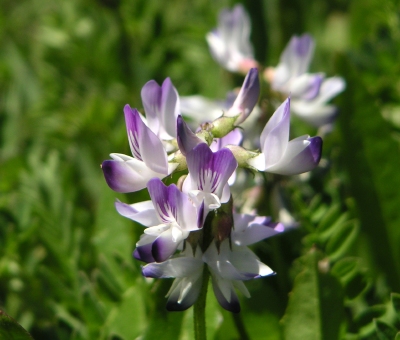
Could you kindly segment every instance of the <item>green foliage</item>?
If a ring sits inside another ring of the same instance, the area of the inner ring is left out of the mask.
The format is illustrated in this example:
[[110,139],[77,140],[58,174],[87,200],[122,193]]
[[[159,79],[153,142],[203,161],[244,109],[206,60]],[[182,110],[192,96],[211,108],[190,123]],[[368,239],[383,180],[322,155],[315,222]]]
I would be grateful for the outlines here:
[[311,249],[310,252],[299,259],[302,270],[296,277],[294,281],[294,287],[289,299],[289,303],[282,321],[284,334],[284,339],[338,339],[344,312],[343,303],[343,295],[339,281],[327,272],[327,263],[318,251]]
[[[198,94],[219,99],[243,80],[224,71],[211,59],[204,37],[215,26],[218,10],[234,4],[229,0],[188,2],[180,0],[163,1],[95,0],[89,1],[2,0],[0,18],[0,268],[0,327],[0,339],[30,339],[24,328],[36,339],[158,339],[193,339],[192,309],[179,314],[165,311],[165,297],[171,282],[142,279],[140,265],[130,256],[143,228],[117,215],[113,205],[116,198],[134,203],[146,198],[146,192],[124,195],[113,193],[105,183],[99,165],[112,152],[129,153],[122,110],[126,102],[143,111],[140,96],[141,87],[151,78],[161,82],[169,75],[181,95]],[[290,209],[299,225],[297,229],[254,247],[261,260],[277,271],[277,275],[247,284],[253,298],[242,301],[241,319],[235,319],[220,308],[212,293],[207,296],[207,335],[209,339],[237,339],[241,333],[253,339],[400,339],[400,193],[399,58],[400,54],[399,11],[395,2],[389,0],[323,1],[258,1],[244,1],[253,21],[253,40],[258,59],[266,65],[275,65],[284,46],[291,35],[308,31],[317,38],[316,57],[311,69],[345,76],[348,88],[335,102],[341,106],[334,132],[324,137],[323,164],[306,179],[300,176],[291,181],[280,178],[272,179],[285,193]],[[310,133],[313,129],[300,123],[293,126],[293,132]],[[262,201],[260,212],[272,213]]]

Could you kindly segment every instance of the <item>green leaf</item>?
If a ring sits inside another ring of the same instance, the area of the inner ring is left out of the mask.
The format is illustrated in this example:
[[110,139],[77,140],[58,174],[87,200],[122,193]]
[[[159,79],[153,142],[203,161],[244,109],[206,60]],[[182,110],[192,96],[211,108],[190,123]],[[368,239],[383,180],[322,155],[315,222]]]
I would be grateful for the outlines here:
[[359,272],[357,272],[355,276],[353,276],[349,282],[345,285],[344,289],[346,297],[350,299],[353,299],[360,295],[368,286],[368,280],[365,275]]
[[334,221],[332,216],[333,212],[330,210],[324,218],[320,223],[318,227],[318,237],[320,241],[325,242],[329,240],[332,235],[338,235],[336,234],[340,232],[341,227],[345,224],[349,217],[349,213],[344,213],[336,218]]
[[369,307],[364,310],[358,315],[354,318],[354,321],[360,328],[366,325],[371,322],[371,320],[378,318],[384,315],[386,311],[386,306],[384,305],[374,305],[376,306]]
[[318,225],[317,230],[317,231],[324,242],[326,237],[327,238],[334,232],[335,228],[335,221],[337,220],[341,213],[340,204],[333,204],[328,210],[321,219]]
[[338,260],[340,258],[345,254],[354,243],[357,237],[359,228],[357,223],[355,220],[351,220],[344,223],[339,227],[336,230],[329,240],[326,246],[326,251],[332,261]]
[[343,283],[347,283],[352,276],[358,271],[358,267],[360,266],[360,261],[358,258],[352,257],[347,257],[342,259],[341,259],[334,264],[331,270],[331,273],[337,277]]
[[393,340],[396,335],[396,333],[397,331],[391,326],[382,321],[378,320],[375,319],[374,321],[376,333],[377,333],[379,340]]
[[115,305],[115,306],[110,312],[106,322],[106,327],[110,335],[116,335],[127,340],[137,338],[144,330],[147,324],[145,310],[143,294],[138,287],[134,286],[130,288],[123,294],[121,303]]
[[312,340],[330,340],[338,339],[340,326],[342,321],[343,313],[343,298],[340,284],[336,278],[327,273],[322,261],[322,255],[313,249],[301,258],[300,258],[303,268],[301,272],[295,278],[293,290],[290,295],[288,307],[282,320],[283,326],[284,339],[297,340],[301,340],[305,339]]
[[33,339],[26,330],[13,319],[4,312],[0,310],[0,339],[15,340],[31,340]]
[[400,340],[400,333],[399,331],[396,335],[396,336],[394,340]]
[[368,284],[368,278],[367,278],[363,268],[361,266],[361,261],[357,258],[348,257],[339,260],[332,266],[331,272],[341,283],[344,289],[345,294],[347,298],[352,299],[356,297],[364,291]]

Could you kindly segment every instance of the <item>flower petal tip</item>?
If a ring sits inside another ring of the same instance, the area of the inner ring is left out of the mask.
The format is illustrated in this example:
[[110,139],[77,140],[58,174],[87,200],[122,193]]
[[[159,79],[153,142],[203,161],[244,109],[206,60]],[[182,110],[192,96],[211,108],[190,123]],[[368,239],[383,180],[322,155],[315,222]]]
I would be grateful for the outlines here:
[[314,160],[316,165],[318,164],[321,158],[322,152],[323,141],[321,137],[317,136],[309,138],[310,144],[309,149],[310,147],[311,154]]

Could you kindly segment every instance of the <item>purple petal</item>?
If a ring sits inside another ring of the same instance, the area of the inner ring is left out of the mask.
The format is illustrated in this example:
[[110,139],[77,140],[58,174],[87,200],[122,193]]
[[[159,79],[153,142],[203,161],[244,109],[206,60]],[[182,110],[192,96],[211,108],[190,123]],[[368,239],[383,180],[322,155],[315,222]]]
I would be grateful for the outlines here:
[[287,88],[289,81],[307,72],[314,50],[314,43],[312,37],[306,34],[300,37],[294,35],[285,48],[281,55],[279,63],[275,70],[272,82],[272,87],[276,90],[285,92],[289,92],[291,88]]
[[314,40],[309,34],[305,34],[299,37],[297,36],[293,36],[284,52],[285,56],[285,62],[288,62],[291,72],[292,76],[298,76],[302,74],[307,72],[314,50]]
[[179,148],[183,155],[186,156],[188,152],[192,150],[193,148],[199,144],[204,142],[193,133],[183,119],[181,115],[179,115],[177,119],[177,140]]
[[218,285],[218,281],[213,277],[212,276],[212,280],[213,290],[215,295],[220,305],[225,309],[233,313],[239,313],[241,309],[239,301],[237,296],[232,285],[230,292],[230,297],[229,301],[225,298],[220,289]]
[[149,126],[152,131],[162,139],[169,139],[176,136],[176,131],[175,120],[179,112],[179,99],[178,94],[171,81],[170,78],[166,78],[161,87],[153,80],[150,81],[144,85],[141,92],[142,100]]
[[180,201],[180,192],[178,188],[173,184],[168,187],[160,180],[155,178],[148,182],[147,187],[154,206],[158,215],[163,223],[168,223],[172,222],[176,220],[178,206]]
[[116,209],[120,215],[133,220],[145,226],[149,227],[157,225],[160,222],[157,217],[152,201],[147,201],[134,204],[131,205],[123,203],[118,200],[115,203]]
[[210,149],[214,152],[218,151],[219,150],[228,145],[239,145],[243,139],[243,135],[240,129],[236,128],[230,132],[225,136],[221,138],[216,138],[210,146]]
[[232,233],[232,242],[238,245],[245,246],[253,244],[262,240],[276,235],[280,233],[284,230],[284,226],[279,223],[272,227],[259,224],[253,224],[249,225],[247,229],[240,233]]
[[205,212],[205,206],[204,201],[203,201],[198,210],[198,217],[197,222],[197,226],[200,230],[202,228],[206,217]]
[[203,263],[201,259],[190,257],[183,256],[179,256],[167,260],[163,262],[159,263],[151,263],[147,265],[142,268],[142,273],[145,277],[160,278],[183,278],[192,276],[197,277],[199,273],[202,273]]
[[[123,193],[134,192],[145,188],[148,180],[147,178],[140,177],[140,173],[136,172],[127,162],[114,160],[107,160],[102,163],[101,167],[106,181],[110,188],[115,191]],[[143,163],[144,170],[149,170]]]
[[283,175],[293,175],[303,173],[314,169],[320,161],[322,149],[322,138],[318,137],[305,137],[303,136],[290,141],[285,154],[281,161],[270,168],[267,168],[266,171]]
[[203,217],[197,217],[196,209],[192,204],[187,195],[183,193],[177,188],[175,184],[172,184],[168,187],[163,184],[161,180],[155,178],[150,180],[147,187],[157,214],[163,223],[177,223],[179,227],[182,231],[188,231],[197,230],[198,218],[202,219]]
[[153,256],[152,255],[152,244],[150,243],[145,245],[136,247],[136,248],[133,253],[133,257],[138,260],[141,261],[148,263],[155,262],[155,260]]
[[155,172],[149,168],[145,163],[134,158],[120,154],[111,154],[112,160],[106,160],[101,165],[105,179],[110,188],[118,192],[126,193],[127,192],[134,192],[142,189],[146,187],[147,183],[150,179],[155,177],[160,178],[165,178],[165,174]]
[[152,170],[159,173],[168,174],[168,164],[166,152],[161,141],[144,123],[139,112],[135,109],[132,110],[129,105],[126,105],[124,109],[125,118],[129,142],[133,156],[138,159],[141,160]]
[[223,189],[229,178],[237,167],[237,162],[229,149],[224,148],[214,153],[213,153],[206,143],[201,143],[195,147],[192,151],[187,154],[187,162],[192,181],[196,182],[197,188],[191,188],[196,189],[209,193],[214,193],[219,197],[221,197]]
[[256,68],[252,68],[247,74],[243,84],[237,97],[235,101],[232,106],[225,115],[230,117],[234,117],[240,114],[238,118],[235,122],[235,124],[239,124],[243,122],[249,115],[258,101],[260,90],[260,86],[258,74],[258,70]]
[[129,105],[125,105],[124,109],[124,113],[127,132],[130,148],[133,156],[137,159],[143,161],[142,157],[139,143],[140,139],[140,135],[143,129],[143,122],[142,122],[139,114],[135,108],[133,111]]
[[152,254],[156,262],[163,262],[167,260],[167,259],[174,254],[181,240],[174,241],[172,235],[172,228],[171,228],[160,234],[153,243],[152,250]]
[[231,234],[232,242],[236,244],[236,245],[245,246],[253,244],[262,240],[280,233],[280,232],[284,231],[284,226],[280,223],[272,223],[270,218],[254,216],[250,215],[244,215],[234,214],[234,223],[235,227]]
[[270,166],[278,162],[284,154],[288,144],[290,127],[290,99],[288,98],[279,106],[266,125],[262,132],[260,139],[262,152],[265,156],[265,163],[266,167]]
[[158,135],[160,129],[160,125],[159,112],[161,104],[161,89],[157,82],[153,80],[149,80],[143,87],[141,91],[141,95],[142,101],[146,115],[147,122],[149,127],[154,133]]
[[302,97],[307,100],[311,100],[315,98],[319,93],[321,85],[323,81],[324,77],[320,75],[315,75],[310,82],[308,87],[304,93],[303,93]]
[[321,74],[304,74],[292,80],[290,88],[291,94],[295,99],[297,97],[306,100],[311,100],[318,96],[322,84],[325,77]]
[[297,55],[302,57],[307,56],[312,48],[314,43],[312,37],[308,34],[303,34],[302,36],[298,37],[293,37],[293,42],[292,40],[293,45],[293,49]]
[[161,89],[162,95],[161,100],[162,124],[166,132],[172,137],[176,137],[177,133],[176,132],[176,120],[179,113],[179,98],[178,93],[171,81],[169,77],[164,80]]
[[313,125],[318,127],[332,122],[337,114],[337,108],[333,105],[326,104],[328,101],[344,90],[346,85],[343,79],[339,77],[332,77],[324,80],[320,88],[318,96],[311,100],[305,100],[298,98],[292,102],[293,106],[292,107],[294,113],[304,120]]

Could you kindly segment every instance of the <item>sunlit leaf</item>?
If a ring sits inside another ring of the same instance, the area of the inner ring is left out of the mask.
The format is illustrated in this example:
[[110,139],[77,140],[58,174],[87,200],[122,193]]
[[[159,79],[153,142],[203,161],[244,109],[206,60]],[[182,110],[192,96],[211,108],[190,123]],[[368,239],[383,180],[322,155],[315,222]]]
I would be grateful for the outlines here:
[[341,288],[338,280],[329,274],[324,267],[321,254],[314,250],[312,250],[301,258],[303,269],[297,276],[294,282],[294,286],[289,299],[289,304],[282,320],[284,337],[286,339],[299,339],[322,340],[337,339],[343,315],[343,298]]

